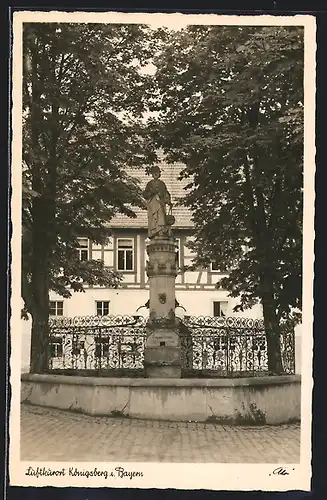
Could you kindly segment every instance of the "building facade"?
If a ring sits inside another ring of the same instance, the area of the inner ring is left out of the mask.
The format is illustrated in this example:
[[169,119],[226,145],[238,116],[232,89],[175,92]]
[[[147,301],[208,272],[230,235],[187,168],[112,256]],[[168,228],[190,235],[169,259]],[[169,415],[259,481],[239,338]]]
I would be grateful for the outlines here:
[[[95,244],[83,237],[79,238],[79,256],[81,260],[92,259],[101,259],[108,268],[118,271],[122,274],[123,278],[119,289],[109,289],[101,287],[86,287],[86,293],[74,293],[70,299],[65,299],[51,292],[51,314],[56,315],[72,316],[91,315],[132,315],[149,299],[149,286],[146,274],[146,263],[147,259],[146,246],[148,237],[147,232],[147,215],[145,210],[136,209],[136,219],[118,214],[109,224],[112,232],[111,240],[104,246]],[[178,201],[183,195],[187,182],[178,180],[182,165],[178,164],[171,165],[161,164],[162,178],[171,194],[174,206],[173,211],[176,221],[173,227],[173,235],[176,240],[176,256],[179,270],[176,280],[176,299],[183,308],[177,308],[176,312],[177,316],[184,315],[229,316],[234,315],[233,307],[238,303],[237,299],[231,299],[225,290],[217,290],[216,284],[224,275],[212,264],[208,269],[199,269],[195,271],[185,270],[191,263],[194,256],[188,246],[191,239],[193,230],[190,211],[185,207],[181,206]],[[149,179],[147,175],[139,170],[128,170],[128,174],[139,179],[142,190]],[[261,306],[246,311],[246,316],[261,317]],[[148,311],[144,308],[139,310],[140,314],[146,315]]]
[[[106,245],[97,245],[81,235],[77,251],[81,260],[94,259],[102,259],[106,267],[120,272],[124,276],[118,289],[85,286],[85,293],[73,293],[71,298],[66,299],[51,291],[50,298],[50,316],[64,316],[68,317],[102,315],[148,315],[148,309],[144,307],[149,298],[149,286],[146,271],[147,255],[146,251],[147,237],[147,210],[135,209],[136,219],[119,214],[109,223],[112,233],[111,237]],[[187,181],[178,180],[183,164],[170,165],[161,163],[161,178],[165,183],[171,195],[173,204],[173,212],[176,221],[173,227],[173,235],[176,240],[176,254],[179,270],[176,280],[176,298],[181,307],[176,307],[176,315],[181,317],[185,315],[196,316],[232,316],[236,315],[257,318],[262,317],[261,305],[258,305],[242,313],[234,313],[233,308],[239,301],[229,296],[227,291],[215,288],[217,283],[224,275],[213,264],[206,269],[186,270],[191,264],[194,256],[188,246],[192,236],[193,229],[190,211],[178,203],[183,194]],[[23,336],[22,353],[22,371],[29,371],[30,321],[22,321]],[[140,180],[140,188],[144,188],[149,179],[144,171],[129,169],[127,173]]]

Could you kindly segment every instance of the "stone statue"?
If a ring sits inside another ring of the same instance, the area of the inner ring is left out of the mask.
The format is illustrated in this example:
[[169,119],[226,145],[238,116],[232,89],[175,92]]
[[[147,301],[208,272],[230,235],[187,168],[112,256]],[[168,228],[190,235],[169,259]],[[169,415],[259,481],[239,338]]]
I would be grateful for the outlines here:
[[[166,184],[160,179],[161,173],[159,166],[153,166],[151,172],[153,179],[149,181],[143,193],[144,198],[147,202],[148,222],[148,235],[150,239],[159,236],[170,235],[170,228],[174,221],[171,211],[172,207],[171,196],[167,189]],[[168,205],[170,209],[170,213],[167,217],[166,205]]]

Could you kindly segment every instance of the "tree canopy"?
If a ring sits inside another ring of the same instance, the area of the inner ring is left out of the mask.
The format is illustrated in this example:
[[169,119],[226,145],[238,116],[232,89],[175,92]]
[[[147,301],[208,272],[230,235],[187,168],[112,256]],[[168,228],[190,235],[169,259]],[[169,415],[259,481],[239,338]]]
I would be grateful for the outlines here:
[[[153,162],[158,148],[162,148],[169,161],[179,161],[186,165],[181,175],[190,180],[183,201],[193,212],[195,265],[206,266],[213,262],[229,275],[216,284],[240,299],[239,308],[244,309],[259,301],[262,305],[267,333],[270,370],[281,371],[279,336],[283,322],[290,321],[293,308],[301,308],[302,257],[303,83],[303,31],[301,27],[237,26],[193,26],[174,32],[164,29],[152,30],[140,25],[61,23],[28,23],[24,25],[23,44],[24,69],[23,82],[23,260],[22,287],[26,310],[32,314],[32,371],[43,371],[46,366],[49,306],[49,289],[68,297],[71,289],[83,290],[83,283],[118,286],[120,275],[105,268],[101,261],[80,262],[76,252],[79,235],[104,244],[110,233],[107,223],[117,212],[133,217],[133,206],[144,206],[137,181],[126,174],[126,166],[144,166]],[[154,75],[144,71],[150,60],[156,70]],[[150,113],[145,127],[144,112]]]
[[137,182],[126,174],[124,167],[128,165],[141,166],[145,161],[140,139],[141,130],[138,118],[143,110],[142,95],[142,76],[139,70],[146,58],[144,31],[141,26],[76,24],[25,24],[24,37],[24,101],[23,148],[24,204],[23,211],[24,233],[24,299],[29,311],[32,297],[29,291],[31,260],[33,250],[32,235],[36,217],[46,209],[51,227],[43,226],[43,233],[51,239],[52,252],[50,262],[50,288],[60,294],[69,295],[68,285],[78,286],[81,277],[84,282],[115,285],[119,277],[114,272],[105,270],[99,261],[80,262],[76,257],[77,238],[81,234],[99,243],[104,242],[110,233],[106,224],[118,211],[133,217],[131,206],[139,206],[142,202]]
[[26,311],[30,312],[38,334],[34,339],[32,326],[32,358],[36,359],[47,336],[44,326],[48,317],[48,293],[50,289],[64,296],[70,296],[70,289],[82,290],[82,283],[117,286],[120,276],[112,270],[106,269],[101,261],[80,262],[76,252],[79,236],[87,237],[99,244],[105,242],[110,233],[107,222],[118,212],[134,217],[132,206],[144,206],[137,180],[126,174],[125,166],[141,166],[152,157],[142,138],[143,89],[145,78],[140,70],[147,61],[147,46],[146,29],[139,25],[108,25],[71,23],[28,23],[24,25],[23,42],[24,71],[23,80],[23,257],[22,290]]
[[[212,261],[229,274],[216,285],[227,289],[231,295],[240,298],[239,308],[243,309],[261,301],[267,329],[271,332],[270,339],[278,334],[283,321],[289,320],[292,309],[301,307],[302,259],[303,85],[303,30],[299,27],[192,26],[175,33],[160,29],[157,36],[162,42],[154,63],[157,68],[152,90],[151,110],[158,114],[149,120],[149,128],[155,147],[162,147],[170,161],[182,161],[185,165],[182,175],[190,180],[184,202],[192,210],[195,227],[195,240],[192,246],[196,253],[195,264],[208,266]],[[274,370],[278,364],[278,345],[273,345],[277,357],[269,364]]]

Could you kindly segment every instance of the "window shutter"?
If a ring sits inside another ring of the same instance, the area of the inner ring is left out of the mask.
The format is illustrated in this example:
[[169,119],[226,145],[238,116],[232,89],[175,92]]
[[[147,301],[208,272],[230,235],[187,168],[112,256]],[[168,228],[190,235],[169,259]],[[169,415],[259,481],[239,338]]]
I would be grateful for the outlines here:
[[221,303],[217,301],[213,302],[213,314],[215,317],[219,317],[221,312],[221,308],[220,307]]

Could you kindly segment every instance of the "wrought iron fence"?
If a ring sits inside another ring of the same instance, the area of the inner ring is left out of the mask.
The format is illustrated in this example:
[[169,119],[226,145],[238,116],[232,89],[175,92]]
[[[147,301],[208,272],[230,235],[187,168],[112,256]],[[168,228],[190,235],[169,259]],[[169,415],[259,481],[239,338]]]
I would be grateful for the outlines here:
[[[240,317],[198,317],[186,316],[183,321],[189,332],[189,336],[183,336],[182,341],[186,368],[190,370],[214,372],[230,376],[241,374],[251,374],[268,372],[268,365],[267,342],[263,320]],[[284,332],[280,338],[283,369],[284,373],[295,373],[294,332]]]
[[146,322],[145,318],[138,316],[85,316],[87,317],[61,318],[54,318],[50,320],[49,366],[50,370],[58,369],[83,370],[138,369],[143,367],[144,351],[146,336],[145,326]]
[[[147,319],[141,316],[88,316],[90,317],[56,318],[50,319],[49,370],[58,370],[138,370],[144,368],[144,352],[146,341],[146,327]],[[222,376],[236,376],[240,374],[252,374],[268,372],[267,344],[263,320],[235,317],[196,317],[188,316],[183,318],[180,333],[182,352],[182,366],[185,374],[192,372]],[[294,332],[285,332],[280,337],[283,368],[285,373],[295,373]]]

